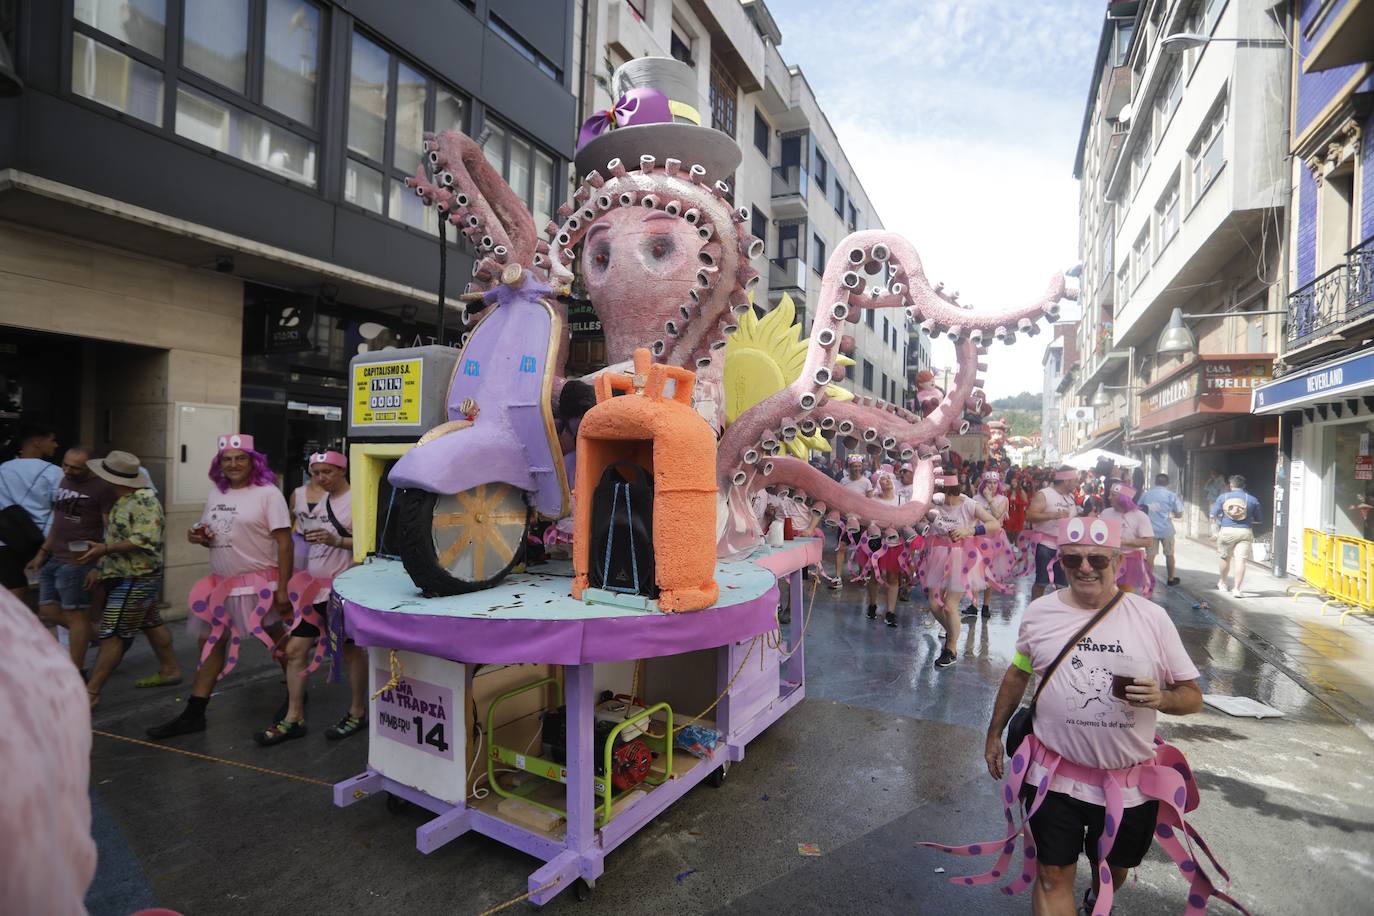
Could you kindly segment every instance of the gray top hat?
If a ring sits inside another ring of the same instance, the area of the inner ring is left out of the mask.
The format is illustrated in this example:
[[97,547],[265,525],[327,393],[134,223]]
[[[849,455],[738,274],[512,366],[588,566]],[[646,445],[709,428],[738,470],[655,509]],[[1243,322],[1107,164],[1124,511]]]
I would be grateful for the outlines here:
[[611,91],[616,100],[631,89],[650,88],[660,91],[671,103],[673,122],[631,124],[606,130],[589,141],[578,150],[574,160],[577,171],[582,174],[604,169],[610,160],[620,158],[627,168],[637,168],[642,155],[652,155],[661,163],[668,158],[679,159],[686,168],[699,163],[711,179],[730,177],[741,162],[742,154],[735,139],[722,132],[695,122],[702,117],[698,102],[695,70],[675,58],[645,57],[630,61],[615,70],[611,79]]

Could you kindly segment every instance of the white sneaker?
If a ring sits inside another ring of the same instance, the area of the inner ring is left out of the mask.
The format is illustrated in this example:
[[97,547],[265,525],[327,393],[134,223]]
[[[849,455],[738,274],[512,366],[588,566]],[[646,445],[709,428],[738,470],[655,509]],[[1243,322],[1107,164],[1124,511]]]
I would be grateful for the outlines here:
[[1240,589],[1236,589],[1231,592],[1232,597],[1239,599],[1253,597],[1252,593],[1244,591]]
[[1230,586],[1224,578],[1219,578],[1217,585],[1217,590],[1223,592],[1227,592],[1230,590]]

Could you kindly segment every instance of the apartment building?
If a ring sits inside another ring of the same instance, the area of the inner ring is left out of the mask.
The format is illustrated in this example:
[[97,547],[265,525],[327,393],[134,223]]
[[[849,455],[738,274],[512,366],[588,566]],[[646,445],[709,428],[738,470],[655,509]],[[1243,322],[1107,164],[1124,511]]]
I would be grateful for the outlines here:
[[[419,163],[423,130],[457,128],[482,138],[488,157],[541,220],[553,210],[573,151],[572,0],[410,0],[10,0],[0,3],[0,36],[12,53],[18,78],[0,95],[0,436],[23,417],[57,422],[62,442],[131,450],[143,458],[167,504],[169,530],[188,527],[202,508],[215,435],[237,429],[252,434],[290,486],[301,481],[308,454],[343,440],[348,358],[363,350],[439,339],[437,220],[402,183]],[[167,550],[168,595],[182,594],[203,572],[203,553],[172,537]],[[454,295],[472,266],[471,252],[448,233],[449,294]],[[442,340],[457,342],[456,309]]]
[[[1075,372],[1073,404],[1092,408],[1090,419],[1075,429],[1074,450],[1103,446],[1140,457],[1147,476],[1166,471],[1190,508],[1186,525],[1190,534],[1205,531],[1202,484],[1213,469],[1246,475],[1253,492],[1268,493],[1273,484],[1278,424],[1248,412],[1249,392],[1269,378],[1279,341],[1287,172],[1283,164],[1289,68],[1285,10],[1262,0],[1144,0],[1108,3],[1074,170],[1079,182],[1083,312],[1076,337],[1081,366]],[[1175,324],[1170,348],[1160,335]]]
[[[766,298],[761,287],[756,306],[775,306],[785,293],[791,297],[806,334],[819,301],[821,276],[826,261],[848,232],[883,227],[878,214],[843,151],[800,66],[787,64],[779,50],[783,34],[765,2],[754,0],[579,0],[579,32],[573,56],[581,116],[610,107],[609,79],[616,66],[640,56],[671,56],[691,65],[697,74],[704,123],[709,108],[710,125],[737,139],[744,158],[732,182],[735,204],[752,209],[751,231],[766,243],[755,267],[767,281]],[[853,327],[856,363],[842,384],[854,392],[900,403],[906,390],[908,335],[903,313],[866,311],[861,322]]]
[[1282,440],[1279,486],[1275,488],[1274,516],[1284,527],[1283,538],[1276,538],[1276,567],[1299,577],[1310,559],[1318,568],[1327,538],[1341,538],[1342,568],[1349,570],[1348,556],[1374,546],[1374,450],[1374,201],[1374,14],[1374,2],[1297,0],[1289,38],[1296,51],[1291,60],[1292,86],[1290,117],[1292,231],[1289,238],[1285,332],[1280,339],[1275,379],[1252,392],[1255,415],[1281,424]]

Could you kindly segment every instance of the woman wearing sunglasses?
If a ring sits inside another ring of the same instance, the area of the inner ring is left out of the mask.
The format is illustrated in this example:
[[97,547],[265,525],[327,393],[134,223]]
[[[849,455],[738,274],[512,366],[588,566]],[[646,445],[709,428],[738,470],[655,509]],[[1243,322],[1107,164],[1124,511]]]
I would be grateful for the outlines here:
[[936,668],[947,668],[957,661],[956,645],[960,632],[960,603],[964,592],[977,592],[986,589],[990,572],[984,553],[978,549],[975,539],[1001,531],[1001,522],[971,498],[964,496],[957,477],[948,476],[936,479],[943,502],[936,507],[937,514],[928,537],[920,571],[922,584],[929,592],[932,612],[945,628],[944,646],[934,663]]

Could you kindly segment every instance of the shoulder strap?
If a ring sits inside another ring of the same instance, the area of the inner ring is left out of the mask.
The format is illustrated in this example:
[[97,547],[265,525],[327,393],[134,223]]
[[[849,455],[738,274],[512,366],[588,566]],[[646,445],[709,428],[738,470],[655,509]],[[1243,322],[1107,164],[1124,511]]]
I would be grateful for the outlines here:
[[352,537],[352,532],[343,526],[336,516],[332,509],[330,499],[327,493],[324,498],[324,506],[330,522],[334,526],[341,537]]
[[1052,675],[1074,645],[1086,636],[1121,600],[1125,592],[1119,589],[1111,600],[1101,609],[1070,639],[1064,645],[1057,656],[1047,668],[1040,680],[1030,706],[1035,706],[1041,693]]

